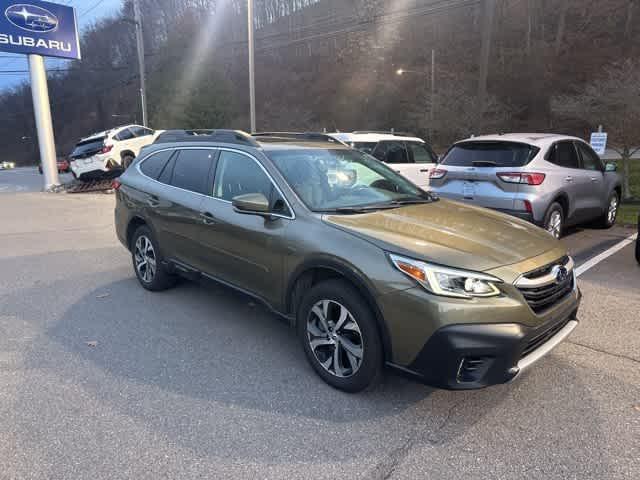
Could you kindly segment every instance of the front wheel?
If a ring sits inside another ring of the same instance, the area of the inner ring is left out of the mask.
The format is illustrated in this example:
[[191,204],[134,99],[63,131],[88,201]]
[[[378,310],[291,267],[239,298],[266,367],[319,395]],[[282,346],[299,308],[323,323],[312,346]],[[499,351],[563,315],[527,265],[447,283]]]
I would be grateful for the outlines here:
[[331,280],[315,285],[304,297],[297,311],[297,331],[308,360],[318,375],[327,383],[333,387],[348,392],[355,393],[375,385],[381,374],[383,359],[383,349],[375,319],[370,307],[350,284],[341,280]]
[[562,207],[559,203],[554,202],[549,208],[545,216],[544,227],[549,233],[557,239],[561,238],[564,226],[564,213]]

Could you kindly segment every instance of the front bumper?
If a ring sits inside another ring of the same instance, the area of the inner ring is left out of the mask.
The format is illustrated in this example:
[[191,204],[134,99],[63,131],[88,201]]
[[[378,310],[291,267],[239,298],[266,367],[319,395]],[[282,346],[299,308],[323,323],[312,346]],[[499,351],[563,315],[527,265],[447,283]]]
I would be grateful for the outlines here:
[[[394,343],[394,359],[388,365],[424,383],[439,388],[454,390],[475,389],[512,381],[532,366],[568,337],[578,324],[577,315],[581,299],[580,289],[575,285],[574,290],[563,300],[541,316],[537,316],[526,306],[511,298],[496,299],[491,308],[479,308],[471,303],[460,308],[442,305],[432,314],[439,316],[439,326],[416,348],[410,358],[396,347],[409,347],[416,344],[420,334],[412,329],[425,324],[431,313],[424,310],[425,302],[415,303],[415,311],[422,310],[422,318],[416,318],[412,313],[413,308],[408,309],[404,331],[399,332],[400,340]],[[409,292],[404,291],[402,299],[404,307],[409,306]],[[411,297],[417,298],[421,293],[417,291],[411,293]],[[397,330],[392,328],[392,338]]]

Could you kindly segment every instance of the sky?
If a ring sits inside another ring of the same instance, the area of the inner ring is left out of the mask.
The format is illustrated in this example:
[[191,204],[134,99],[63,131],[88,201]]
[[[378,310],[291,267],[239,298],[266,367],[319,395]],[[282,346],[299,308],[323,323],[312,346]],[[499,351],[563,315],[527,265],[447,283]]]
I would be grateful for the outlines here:
[[[81,32],[85,28],[96,20],[103,17],[108,16],[118,11],[122,4],[122,0],[47,0],[53,3],[59,3],[76,7],[76,14],[78,18],[79,28]],[[23,81],[28,80],[28,74],[14,74],[2,73],[2,71],[13,70],[28,70],[28,65],[27,60],[25,55],[15,55],[4,52],[0,52],[0,93],[6,89],[19,84]],[[46,62],[47,67],[63,67],[69,60],[59,60],[48,58]]]

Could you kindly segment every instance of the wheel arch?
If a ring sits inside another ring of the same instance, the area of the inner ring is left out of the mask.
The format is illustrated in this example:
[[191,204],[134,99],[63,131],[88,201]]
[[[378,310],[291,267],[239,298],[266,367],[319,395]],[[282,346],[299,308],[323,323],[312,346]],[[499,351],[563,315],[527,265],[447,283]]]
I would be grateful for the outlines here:
[[374,289],[365,278],[363,274],[352,266],[342,261],[332,258],[318,257],[306,261],[296,268],[288,281],[284,301],[284,308],[294,328],[296,324],[296,313],[297,307],[305,292],[313,286],[323,281],[331,279],[343,279],[353,286],[371,307],[381,338],[385,361],[392,361],[392,353],[391,338],[381,311],[375,298]]
[[155,230],[153,226],[150,222],[140,215],[133,215],[129,220],[127,224],[126,234],[126,238],[127,246],[131,252],[132,247],[131,243],[135,232],[140,226],[147,226],[151,230],[157,241],[157,235]]
[[[569,196],[566,192],[563,191],[556,194],[553,199],[550,203],[548,208],[554,203],[559,203],[563,210],[564,219],[565,223],[566,223],[570,216],[571,203]],[[546,211],[545,213],[545,219],[546,217]]]
[[136,157],[135,153],[131,150],[130,149],[126,149],[120,152],[120,156],[121,160],[123,160],[125,156],[130,156],[134,158]]

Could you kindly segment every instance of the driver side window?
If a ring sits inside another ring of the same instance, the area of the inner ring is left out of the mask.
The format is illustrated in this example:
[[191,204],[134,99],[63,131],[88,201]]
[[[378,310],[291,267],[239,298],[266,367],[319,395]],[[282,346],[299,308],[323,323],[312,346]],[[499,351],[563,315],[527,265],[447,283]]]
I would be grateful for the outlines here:
[[261,193],[268,199],[273,212],[285,215],[290,215],[288,208],[270,179],[256,161],[243,154],[227,151],[221,151],[217,166],[214,184],[214,197],[223,200],[231,202],[235,196],[254,193]]

